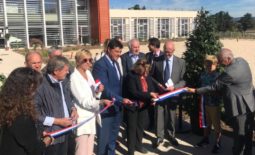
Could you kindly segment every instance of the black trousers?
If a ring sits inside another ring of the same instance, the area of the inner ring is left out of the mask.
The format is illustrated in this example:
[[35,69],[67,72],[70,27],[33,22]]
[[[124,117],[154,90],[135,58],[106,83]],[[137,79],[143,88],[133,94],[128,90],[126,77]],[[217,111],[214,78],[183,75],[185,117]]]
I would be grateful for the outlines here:
[[44,155],[69,155],[67,154],[68,148],[68,143],[66,140],[65,142],[53,145],[51,145],[48,147],[47,147]]
[[65,142],[53,145],[50,145],[50,146],[46,148],[45,153],[44,155],[74,155],[75,153],[75,149],[76,145],[75,140],[76,135],[73,133],[68,133],[70,134],[66,135]]
[[148,116],[148,114],[147,109],[137,109],[133,111],[129,110],[127,110],[127,141],[128,153],[129,155],[133,155],[135,150],[135,148],[141,148],[142,146],[143,130],[144,132],[145,121]]
[[235,117],[233,125],[234,133],[234,140],[233,151],[233,155],[252,155],[252,141],[253,133],[254,117],[254,113],[248,113],[246,114],[240,115]]

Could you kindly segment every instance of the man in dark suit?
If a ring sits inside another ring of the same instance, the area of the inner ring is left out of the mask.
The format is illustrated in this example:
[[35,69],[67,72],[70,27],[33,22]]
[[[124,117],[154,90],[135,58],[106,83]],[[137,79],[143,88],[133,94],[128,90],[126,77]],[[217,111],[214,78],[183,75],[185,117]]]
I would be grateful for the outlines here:
[[[164,49],[164,55],[154,59],[154,60],[151,72],[152,75],[163,87],[164,85],[167,91],[172,91],[179,88],[184,87],[186,83],[183,78],[185,71],[185,61],[182,59],[175,56],[174,55],[175,48],[174,46],[174,42],[170,40],[165,42]],[[154,142],[154,147],[156,147],[161,143],[163,142],[165,131],[165,129],[167,129],[168,137],[169,135],[168,139],[173,145],[177,146],[178,142],[175,137],[175,131],[176,105],[180,99],[177,97],[173,98],[171,98],[167,100],[160,102],[156,104],[156,133],[157,139],[155,143]],[[158,87],[158,92],[162,94],[166,91],[159,88]]]
[[102,127],[98,126],[97,131],[97,141],[98,139],[97,155],[115,155],[115,144],[118,134],[121,121],[122,104],[133,104],[130,100],[122,97],[122,78],[119,65],[117,61],[121,54],[123,46],[121,42],[115,39],[109,41],[107,53],[100,59],[95,63],[92,72],[95,79],[99,79],[104,85],[104,90],[101,96],[102,99],[109,99],[116,98],[113,106],[109,107],[106,111],[101,114],[102,122]]
[[[155,58],[156,58],[164,54],[160,49],[160,40],[157,38],[150,38],[148,41],[148,47],[150,52],[146,53],[145,58],[146,59],[148,64],[152,65]],[[155,127],[155,112],[154,112],[155,110],[153,106],[151,106],[148,108],[149,118],[149,125],[148,129],[153,131]]]
[[233,155],[252,155],[252,146],[253,126],[255,106],[253,91],[252,74],[248,63],[242,58],[234,58],[231,50],[225,48],[220,51],[218,58],[220,64],[225,66],[224,72],[220,75],[218,79],[212,85],[196,89],[187,89],[191,92],[195,92],[201,94],[211,91],[217,91],[223,94],[223,98],[224,102],[225,110],[228,116],[233,119],[234,138]]
[[144,53],[140,52],[140,42],[136,39],[131,39],[128,44],[129,50],[129,51],[122,55],[121,58],[123,70],[123,76],[125,77],[132,67],[135,62],[139,59],[143,58],[145,55]]
[[150,38],[148,41],[148,47],[150,52],[146,53],[145,57],[147,61],[147,63],[152,64],[155,57],[159,57],[159,56],[163,55],[163,53],[160,49],[160,42],[158,38]]

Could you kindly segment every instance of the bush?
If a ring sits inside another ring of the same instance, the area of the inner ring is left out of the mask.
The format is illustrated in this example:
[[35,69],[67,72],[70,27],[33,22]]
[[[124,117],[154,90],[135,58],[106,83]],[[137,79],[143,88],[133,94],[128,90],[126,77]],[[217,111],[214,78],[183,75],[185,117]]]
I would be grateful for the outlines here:
[[[199,79],[201,74],[204,70],[203,63],[204,65],[204,61],[206,54],[216,55],[220,50],[222,46],[222,45],[219,40],[219,38],[216,34],[216,26],[212,19],[208,16],[209,12],[202,9],[198,12],[198,14],[195,20],[195,28],[188,38],[186,43],[187,51],[184,52],[184,58],[186,62],[186,72],[184,77],[187,83],[188,88],[189,87],[193,87],[194,88],[199,87]],[[194,132],[198,134],[202,134],[202,130],[200,128],[199,130],[198,117],[198,109],[199,96],[194,94],[191,94],[186,97],[186,109],[189,113],[191,118],[191,123],[193,131]]]
[[43,48],[44,46],[43,42],[39,39],[35,38],[32,38],[30,41],[31,48],[32,46],[35,51],[38,47]]
[[0,74],[0,91],[1,89],[1,88],[3,85],[6,79],[6,76],[2,74]]

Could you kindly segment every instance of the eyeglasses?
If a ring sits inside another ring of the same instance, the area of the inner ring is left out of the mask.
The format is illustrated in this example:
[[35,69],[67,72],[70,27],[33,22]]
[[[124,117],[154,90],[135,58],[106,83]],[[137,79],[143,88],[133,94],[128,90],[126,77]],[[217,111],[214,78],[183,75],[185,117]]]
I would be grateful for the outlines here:
[[88,62],[93,63],[93,59],[92,58],[88,59],[87,59],[86,58],[82,60],[82,63],[87,63]]

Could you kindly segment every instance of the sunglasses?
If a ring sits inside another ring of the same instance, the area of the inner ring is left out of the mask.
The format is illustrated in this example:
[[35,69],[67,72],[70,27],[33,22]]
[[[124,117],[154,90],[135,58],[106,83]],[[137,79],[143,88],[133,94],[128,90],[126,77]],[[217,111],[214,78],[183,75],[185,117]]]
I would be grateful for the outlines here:
[[87,62],[93,63],[93,59],[92,58],[88,59],[84,58],[86,59],[84,59],[80,62],[84,63],[88,63]]

